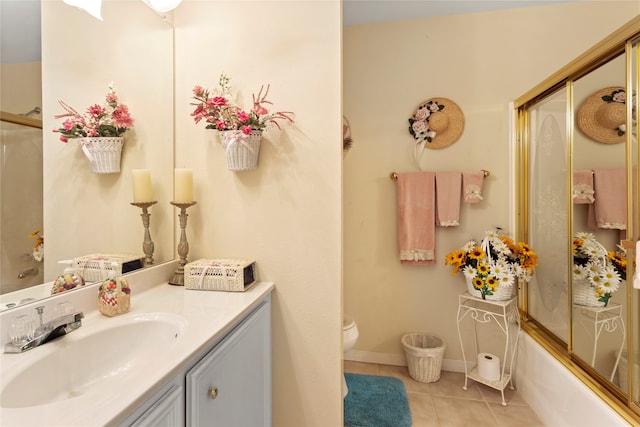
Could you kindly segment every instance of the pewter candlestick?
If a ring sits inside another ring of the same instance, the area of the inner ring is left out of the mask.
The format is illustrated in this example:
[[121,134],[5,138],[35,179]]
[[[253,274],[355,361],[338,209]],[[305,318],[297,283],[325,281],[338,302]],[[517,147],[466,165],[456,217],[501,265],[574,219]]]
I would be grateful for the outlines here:
[[141,215],[145,232],[144,234],[143,249],[145,255],[144,264],[145,266],[152,265],[154,262],[153,256],[154,248],[154,244],[151,238],[149,230],[150,220],[150,213],[148,212],[148,208],[153,205],[157,203],[157,201],[152,201],[150,202],[132,202],[131,204],[138,207],[142,209],[142,213]]
[[179,203],[171,201],[171,204],[181,209],[179,214],[181,233],[180,240],[177,249],[179,257],[180,255],[179,265],[174,274],[173,278],[168,283],[173,285],[184,286],[184,267],[187,262],[187,255],[189,251],[189,247],[186,235],[187,214],[186,209],[196,204],[198,202],[194,201],[187,203]]

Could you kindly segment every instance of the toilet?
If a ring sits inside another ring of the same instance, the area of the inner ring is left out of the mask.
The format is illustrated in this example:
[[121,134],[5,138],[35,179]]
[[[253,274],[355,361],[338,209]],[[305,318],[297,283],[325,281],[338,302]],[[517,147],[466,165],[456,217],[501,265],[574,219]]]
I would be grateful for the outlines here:
[[[345,315],[343,318],[343,355],[352,349],[355,345],[357,341],[359,333],[357,326],[354,320],[349,316]],[[345,380],[343,375],[343,399],[347,396],[348,392],[348,388]]]

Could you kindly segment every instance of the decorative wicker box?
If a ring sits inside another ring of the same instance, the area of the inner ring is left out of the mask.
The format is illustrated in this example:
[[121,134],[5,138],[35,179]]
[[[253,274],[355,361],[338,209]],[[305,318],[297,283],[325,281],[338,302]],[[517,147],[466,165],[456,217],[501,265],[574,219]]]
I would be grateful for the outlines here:
[[251,287],[256,281],[256,265],[255,261],[239,259],[200,259],[193,262],[186,264],[184,268],[184,283],[186,289],[225,291],[231,291],[240,292],[245,291]]
[[109,269],[112,269],[112,263],[116,263],[117,267],[114,268],[119,275],[124,274],[144,267],[144,256],[131,254],[104,254],[98,253],[79,257],[74,259],[76,270],[87,282],[92,282],[105,280],[108,276]]

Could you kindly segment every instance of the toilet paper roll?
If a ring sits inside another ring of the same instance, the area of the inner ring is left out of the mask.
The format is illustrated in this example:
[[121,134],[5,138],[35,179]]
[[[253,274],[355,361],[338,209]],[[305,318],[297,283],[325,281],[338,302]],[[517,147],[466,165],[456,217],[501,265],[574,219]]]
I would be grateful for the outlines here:
[[497,381],[501,378],[500,367],[500,361],[498,357],[492,354],[488,353],[478,353],[478,374],[485,379],[491,381]]

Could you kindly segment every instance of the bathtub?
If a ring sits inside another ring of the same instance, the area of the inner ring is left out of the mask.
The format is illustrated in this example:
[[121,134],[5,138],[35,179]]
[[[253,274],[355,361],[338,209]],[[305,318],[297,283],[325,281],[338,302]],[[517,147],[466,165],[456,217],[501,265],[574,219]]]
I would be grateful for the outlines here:
[[629,423],[617,413],[530,336],[526,333],[521,332],[518,347],[515,382],[519,393],[547,427],[629,427]]

